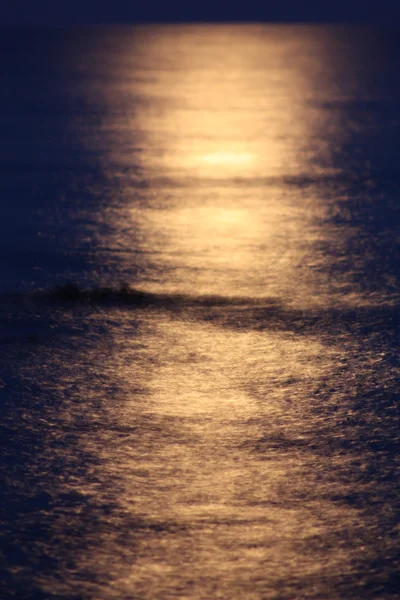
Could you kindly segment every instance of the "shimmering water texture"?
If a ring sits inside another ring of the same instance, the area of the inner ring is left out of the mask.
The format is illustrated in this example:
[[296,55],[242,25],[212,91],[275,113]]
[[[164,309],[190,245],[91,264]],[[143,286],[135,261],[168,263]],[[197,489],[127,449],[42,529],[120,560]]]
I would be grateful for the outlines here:
[[0,342],[1,378],[1,598],[24,600],[280,600],[399,599],[399,271],[400,123],[399,36],[397,31],[351,27],[170,25],[107,29],[6,31],[0,39],[5,86],[0,108],[4,145],[0,151],[2,163]]

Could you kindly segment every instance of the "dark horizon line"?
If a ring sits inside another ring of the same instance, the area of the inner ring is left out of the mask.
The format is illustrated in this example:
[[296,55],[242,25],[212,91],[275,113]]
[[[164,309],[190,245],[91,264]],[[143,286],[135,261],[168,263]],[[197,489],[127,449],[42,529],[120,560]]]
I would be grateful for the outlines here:
[[77,21],[73,20],[60,22],[56,21],[28,22],[0,22],[0,28],[10,28],[25,27],[30,28],[43,27],[45,28],[50,27],[65,28],[70,27],[135,26],[158,25],[179,25],[183,24],[192,25],[299,25],[318,25],[341,26],[351,25],[354,26],[369,26],[400,27],[400,20],[381,21],[365,20],[354,20],[350,19],[344,20],[339,19],[335,20],[323,19],[306,19],[302,20],[298,19],[239,19],[211,18],[198,19],[184,18],[178,19],[153,19],[121,20]]

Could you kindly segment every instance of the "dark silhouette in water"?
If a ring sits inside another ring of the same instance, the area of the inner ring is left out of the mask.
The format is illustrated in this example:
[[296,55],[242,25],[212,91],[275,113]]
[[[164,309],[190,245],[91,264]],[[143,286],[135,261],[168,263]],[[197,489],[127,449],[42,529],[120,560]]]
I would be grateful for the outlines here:
[[[33,294],[30,298],[72,307],[76,305],[126,306],[134,308],[145,308],[156,307],[168,310],[182,310],[194,308],[209,309],[206,313],[197,313],[197,318],[206,319],[220,325],[236,329],[241,329],[241,321],[238,317],[238,311],[244,311],[246,319],[245,326],[260,330],[274,328],[308,334],[316,333],[321,334],[322,330],[333,333],[340,332],[359,334],[368,334],[374,331],[379,331],[380,335],[400,335],[400,309],[398,305],[381,304],[352,307],[341,306],[333,307],[313,307],[309,309],[296,309],[272,297],[257,297],[181,294],[177,293],[160,293],[145,291],[123,284],[119,287],[94,287],[86,290],[75,283],[68,283],[49,290]],[[218,306],[233,310],[218,311]]]
[[275,299],[261,298],[234,297],[215,295],[202,295],[198,296],[186,294],[168,293],[156,293],[133,288],[124,283],[118,288],[107,287],[107,286],[84,289],[75,283],[69,283],[53,288],[48,291],[38,293],[32,296],[52,301],[63,302],[97,304],[118,303],[139,306],[161,306],[167,308],[173,306],[227,306],[254,305],[276,304]]

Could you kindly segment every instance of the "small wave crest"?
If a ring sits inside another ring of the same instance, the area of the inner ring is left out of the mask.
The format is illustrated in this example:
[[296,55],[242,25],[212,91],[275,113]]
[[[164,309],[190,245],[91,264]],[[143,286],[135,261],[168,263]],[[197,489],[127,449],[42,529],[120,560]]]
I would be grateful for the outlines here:
[[80,303],[93,304],[127,304],[135,306],[158,306],[162,307],[183,306],[201,306],[208,307],[227,306],[272,305],[276,302],[270,298],[262,298],[235,296],[209,295],[196,295],[177,293],[161,293],[145,291],[123,284],[118,287],[96,287],[85,289],[74,283],[68,283],[64,285],[55,287],[47,291],[36,293],[34,297],[56,302]]

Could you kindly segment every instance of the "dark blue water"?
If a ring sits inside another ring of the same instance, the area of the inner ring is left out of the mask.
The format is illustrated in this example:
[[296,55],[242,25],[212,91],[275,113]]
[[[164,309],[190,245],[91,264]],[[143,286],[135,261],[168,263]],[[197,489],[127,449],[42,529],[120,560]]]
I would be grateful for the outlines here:
[[1,192],[0,215],[0,598],[76,600],[197,598],[202,599],[399,599],[399,361],[400,117],[399,33],[396,29],[340,26],[181,26],[53,29],[3,29],[0,39],[0,170]]

